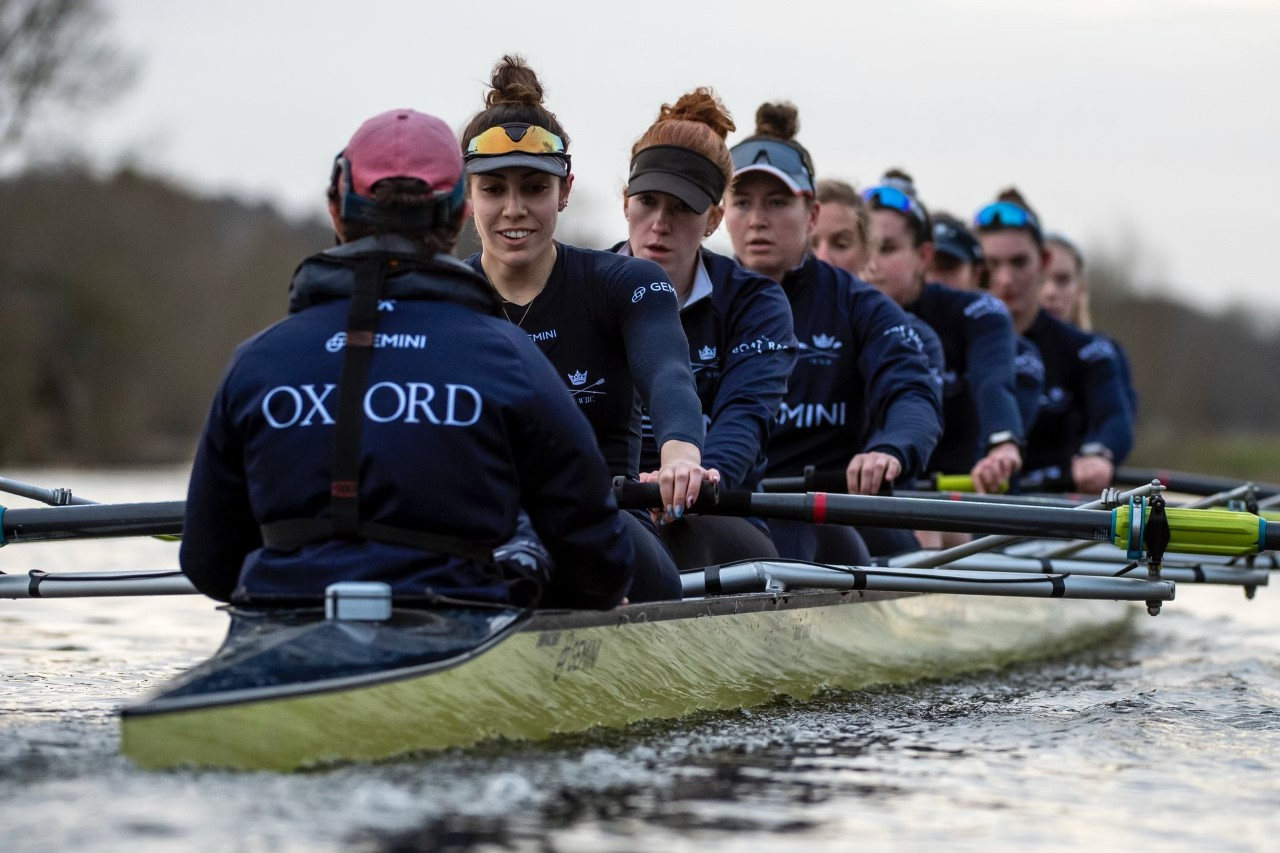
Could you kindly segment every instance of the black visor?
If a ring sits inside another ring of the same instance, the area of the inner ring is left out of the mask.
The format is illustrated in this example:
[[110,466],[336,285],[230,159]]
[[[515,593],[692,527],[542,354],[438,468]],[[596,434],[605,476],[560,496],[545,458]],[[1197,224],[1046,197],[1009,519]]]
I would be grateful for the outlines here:
[[711,160],[685,147],[670,145],[656,145],[642,149],[632,160],[626,195],[632,196],[647,192],[662,192],[676,197],[695,212],[701,214],[722,198],[726,183],[725,175]]

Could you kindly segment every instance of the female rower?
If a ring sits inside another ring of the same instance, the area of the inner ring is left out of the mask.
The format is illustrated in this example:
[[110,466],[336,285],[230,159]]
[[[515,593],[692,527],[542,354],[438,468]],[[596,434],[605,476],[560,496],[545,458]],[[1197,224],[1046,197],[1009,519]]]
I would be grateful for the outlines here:
[[[701,246],[723,219],[722,196],[734,169],[725,138],[735,127],[729,114],[710,88],[700,88],[661,108],[657,119],[635,143],[622,208],[628,224],[628,239],[613,250],[660,263],[674,287],[707,429],[702,464],[719,471],[721,489],[751,491],[757,489],[770,428],[782,402],[797,353],[790,307],[779,284]],[[698,516],[663,525],[658,529],[682,568],[778,555],[762,524],[731,517]],[[656,470],[659,457],[651,435],[645,435],[640,471]]]
[[[700,464],[704,427],[674,289],[662,267],[651,261],[570,246],[553,240],[558,214],[568,202],[572,181],[567,133],[543,102],[543,89],[534,71],[518,56],[504,56],[494,68],[485,107],[467,123],[463,136],[469,195],[482,251],[468,260],[495,288],[507,318],[530,336],[555,367],[592,426],[611,473],[637,479],[640,447],[639,415],[634,406],[636,395],[648,409],[661,459],[656,478],[668,518],[679,518],[697,497],[704,479],[717,483],[719,473]],[[631,601],[680,599],[680,581],[675,564],[646,513],[624,513],[639,552]]]
[[[927,275],[930,280],[961,291],[987,290],[987,275],[980,242],[961,220],[946,212],[936,212],[932,215],[934,252]],[[1015,334],[1015,393],[1024,436],[1029,433],[1039,412],[1044,383],[1044,364],[1038,350],[1024,335]]]
[[450,255],[465,217],[463,165],[452,130],[441,120],[410,110],[393,110],[364,122],[335,162],[329,189],[329,209],[339,245],[300,264],[292,282],[288,317],[241,345],[226,372],[200,439],[190,482],[179,562],[198,590],[218,600],[253,606],[317,604],[336,581],[384,581],[397,600],[420,604],[457,601],[610,608],[621,600],[630,582],[634,551],[609,489],[604,459],[591,443],[590,427],[538,350],[504,319],[485,280]]
[[1094,335],[1112,346],[1132,411],[1136,416],[1137,404],[1137,392],[1133,385],[1129,361],[1123,347],[1112,338],[1094,330],[1089,305],[1089,288],[1084,276],[1084,255],[1075,243],[1062,234],[1050,232],[1044,236],[1050,255],[1045,284],[1041,294],[1041,307],[1056,318]]
[[1002,191],[997,201],[980,209],[974,219],[988,269],[990,290],[1009,308],[1015,330],[1036,345],[1045,363],[1045,388],[1040,415],[1028,435],[1024,464],[1028,472],[1059,472],[1068,475],[1077,490],[1093,493],[1109,486],[1116,468],[1132,447],[1132,419],[1113,356],[1108,345],[1046,313],[1039,305],[1048,256],[1038,218],[1016,190]]
[[[869,206],[850,184],[840,180],[824,179],[817,182],[818,215],[811,242],[814,253],[818,258],[857,277],[861,277],[902,306],[899,296],[904,295],[889,284],[891,279],[880,279],[877,274],[882,238]],[[862,527],[860,531],[871,555],[891,555],[919,549],[924,544],[931,547],[940,543],[933,533],[882,528]],[[942,343],[937,333],[920,318],[908,312],[906,316],[909,336],[926,357],[932,387],[941,405],[945,363]],[[901,266],[891,259],[890,265]]]
[[960,219],[946,212],[936,211],[932,215],[934,249],[926,275],[927,279],[958,290],[970,291],[985,289],[983,260],[980,243]]
[[845,270],[859,277],[873,260],[877,244],[869,211],[855,188],[847,182],[834,179],[820,179],[815,186],[818,211],[810,241],[814,256],[831,265]]
[[[833,179],[824,179],[817,182],[818,215],[810,241],[814,254],[822,261],[869,281],[873,278],[880,242],[870,210],[860,195],[846,182]],[[941,401],[944,363],[942,344],[936,332],[924,322],[908,313],[907,318],[921,351],[925,354],[934,388]],[[897,302],[895,294],[880,289]]]
[[1013,326],[1005,306],[989,294],[956,290],[924,279],[934,251],[932,222],[925,206],[919,200],[909,174],[893,169],[876,185],[863,192],[881,242],[869,280],[912,315],[937,332],[944,354],[943,435],[929,462],[929,471],[948,474],[969,473],[978,492],[998,492],[1022,466],[1021,451],[1026,434],[1017,404],[1014,369],[1015,350]]
[[[812,162],[807,150],[795,140],[799,114],[792,104],[765,104],[757,110],[755,134],[731,148],[735,169],[725,220],[739,263],[782,284],[791,305],[800,352],[768,450],[767,476],[796,476],[808,465],[821,470],[844,469],[849,493],[875,494],[885,482],[920,474],[941,432],[940,406],[929,377],[926,360],[911,336],[906,316],[891,300],[861,280],[816,258],[810,250],[810,239],[818,211]],[[810,559],[855,559],[860,543],[847,537],[851,529],[781,522],[770,524],[780,554]]]

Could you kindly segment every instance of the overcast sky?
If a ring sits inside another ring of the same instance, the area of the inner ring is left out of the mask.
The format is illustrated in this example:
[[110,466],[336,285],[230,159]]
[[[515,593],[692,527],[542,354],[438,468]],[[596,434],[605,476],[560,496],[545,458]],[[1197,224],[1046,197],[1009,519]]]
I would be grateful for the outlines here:
[[628,3],[388,0],[220,0],[203,4],[162,0],[105,0],[117,39],[142,61],[138,83],[117,102],[87,119],[82,134],[105,164],[126,157],[205,192],[231,192],[276,203],[291,213],[319,212],[332,159],[364,117],[405,105],[441,116],[458,130],[480,106],[492,65],[505,51],[525,54],[548,88],[548,102],[572,135],[578,210],[591,210],[594,230],[610,241],[626,236],[617,197],[626,175],[630,146],[664,103],[701,84],[715,87],[741,127],[730,143],[750,132],[759,103],[788,98],[800,107],[801,141],[812,151],[819,174],[865,184],[893,165],[911,171],[927,205],[969,216],[1005,185],[1017,184],[1051,229],[1066,231],[1094,251],[1137,252],[1143,276],[1203,305],[1249,304],[1280,315],[1280,280],[1274,271],[1280,185],[1280,3],[1267,0],[883,0],[873,3],[796,0],[717,2],[654,0]]

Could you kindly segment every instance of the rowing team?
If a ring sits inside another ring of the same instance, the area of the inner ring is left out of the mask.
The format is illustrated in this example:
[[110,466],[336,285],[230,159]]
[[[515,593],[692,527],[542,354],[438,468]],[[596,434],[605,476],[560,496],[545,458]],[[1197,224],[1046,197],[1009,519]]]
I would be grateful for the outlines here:
[[[1132,445],[1132,408],[1115,347],[1042,311],[1039,291],[1055,249],[1026,201],[1011,193],[978,211],[972,232],[955,219],[931,219],[906,174],[895,172],[860,195],[816,179],[792,104],[764,104],[753,135],[729,148],[734,122],[712,90],[700,88],[665,106],[635,144],[623,204],[629,238],[605,252],[555,242],[554,229],[573,187],[568,133],[543,103],[542,84],[521,58],[506,56],[496,65],[484,105],[457,138],[443,121],[405,108],[364,122],[335,160],[327,194],[338,246],[302,261],[292,280],[288,316],[238,347],[212,405],[192,469],[180,560],[195,587],[216,599],[254,606],[312,604],[333,581],[383,581],[402,603],[488,602],[586,608],[681,597],[679,568],[774,556],[850,565],[919,546],[908,532],[684,514],[707,482],[726,490],[757,490],[762,478],[799,475],[805,467],[845,471],[850,493],[875,494],[885,481],[908,482],[925,472],[971,473],[979,490],[993,491],[1020,473],[1059,468],[1084,492],[1104,488]],[[611,474],[660,484],[661,512],[620,512],[610,492]],[[482,251],[463,262],[451,256],[466,216],[473,216]],[[736,258],[710,253],[702,243],[724,224]],[[928,276],[971,282],[981,269],[990,292],[926,282]]]

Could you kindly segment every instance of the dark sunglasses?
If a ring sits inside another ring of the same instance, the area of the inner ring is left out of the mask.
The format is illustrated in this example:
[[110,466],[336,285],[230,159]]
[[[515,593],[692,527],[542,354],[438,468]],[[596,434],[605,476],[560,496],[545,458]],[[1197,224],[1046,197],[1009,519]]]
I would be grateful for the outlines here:
[[796,182],[802,192],[814,194],[814,182],[812,172],[799,151],[782,141],[767,139],[747,140],[735,146],[731,151],[735,173],[752,166],[764,164],[784,173]]

